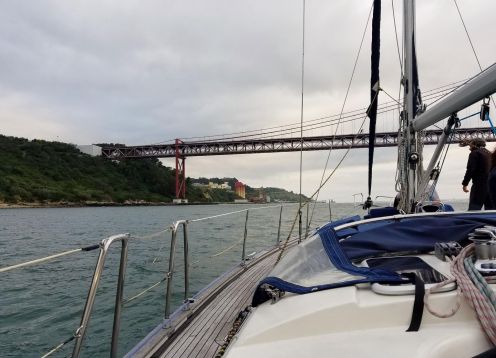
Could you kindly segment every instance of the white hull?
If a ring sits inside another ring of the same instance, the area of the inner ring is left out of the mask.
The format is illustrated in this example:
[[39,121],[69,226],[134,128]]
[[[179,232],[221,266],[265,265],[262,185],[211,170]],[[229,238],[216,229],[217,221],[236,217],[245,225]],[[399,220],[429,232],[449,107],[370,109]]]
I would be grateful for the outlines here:
[[[471,357],[491,348],[491,344],[484,333],[474,312],[464,299],[459,311],[452,318],[437,318],[424,309],[422,324],[418,332],[406,332],[410,322],[414,295],[392,296],[381,295],[372,291],[371,286],[367,284],[360,287],[354,286],[328,290],[304,295],[287,295],[274,304],[267,302],[254,309],[226,353],[227,358],[267,357]],[[457,290],[443,293],[435,293],[430,296],[433,308],[445,312],[455,305]],[[450,276],[448,264],[432,257],[424,259],[446,276]]]

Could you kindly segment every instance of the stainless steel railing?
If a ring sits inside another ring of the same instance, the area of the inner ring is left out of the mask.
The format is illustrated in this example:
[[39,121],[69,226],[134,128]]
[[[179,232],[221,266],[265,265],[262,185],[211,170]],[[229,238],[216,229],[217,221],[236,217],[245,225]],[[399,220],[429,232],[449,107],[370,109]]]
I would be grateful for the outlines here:
[[[111,236],[102,240],[100,244],[72,250],[19,264],[0,268],[0,273],[24,267],[49,261],[67,255],[73,254],[82,251],[89,251],[100,248],[100,250],[81,318],[80,324],[73,336],[60,344],[42,357],[48,357],[73,340],[75,341],[72,353],[73,358],[79,358],[89,324],[99,285],[102,277],[107,256],[114,243],[121,242],[118,278],[115,299],[110,357],[117,357],[122,308],[124,303],[139,297],[150,290],[149,288],[128,300],[124,301],[123,297],[128,251],[128,243],[130,239],[148,239],[160,236],[164,233],[171,231],[171,242],[169,254],[169,265],[165,278],[150,287],[154,288],[163,281],[167,281],[165,291],[166,298],[164,320],[167,327],[170,318],[173,289],[173,277],[175,272],[177,235],[182,227],[183,235],[184,273],[184,301],[187,305],[190,300],[190,262],[189,247],[188,226],[193,223],[213,219],[238,213],[246,212],[244,223],[244,232],[242,242],[241,265],[244,266],[249,257],[245,254],[248,235],[248,226],[249,212],[252,211],[280,207],[276,245],[280,242],[283,205],[274,205],[240,210],[197,219],[175,221],[168,229],[143,237],[131,237],[128,233]],[[235,247],[235,244],[212,256],[213,257],[223,254]]]
[[181,225],[183,228],[184,254],[184,301],[186,302],[189,297],[189,253],[188,230],[188,220],[179,220],[174,223],[172,227],[172,232],[169,263],[169,268],[167,274],[166,296],[165,311],[165,320],[169,319],[170,313],[171,302],[172,288],[172,280],[174,272],[175,261],[176,241],[178,229]]
[[104,239],[100,245],[100,252],[91,284],[83,312],[80,325],[75,334],[75,343],[72,355],[74,357],[79,357],[82,345],[89,323],[97,291],[102,275],[107,254],[112,244],[120,241],[122,244],[116,295],[114,310],[114,317],[111,344],[111,357],[117,357],[118,340],[120,325],[120,319],[122,307],[122,299],[126,266],[128,246],[129,234],[120,234]]
[[183,230],[184,262],[184,303],[188,303],[190,299],[189,294],[189,274],[190,264],[189,251],[188,230],[188,226],[192,223],[234,214],[244,212],[246,212],[244,224],[244,231],[242,245],[241,262],[240,264],[244,266],[247,260],[246,249],[248,234],[248,222],[250,210],[256,210],[280,207],[276,246],[280,241],[281,225],[282,221],[283,205],[276,205],[278,206],[273,206],[241,210],[223,214],[216,215],[199,219],[189,220],[181,220],[177,221],[172,225],[171,244],[170,249],[169,266],[167,274],[166,296],[165,313],[164,317],[166,326],[169,325],[169,320],[171,312],[171,301],[173,285],[173,279],[176,256],[176,249],[177,235],[181,226]]

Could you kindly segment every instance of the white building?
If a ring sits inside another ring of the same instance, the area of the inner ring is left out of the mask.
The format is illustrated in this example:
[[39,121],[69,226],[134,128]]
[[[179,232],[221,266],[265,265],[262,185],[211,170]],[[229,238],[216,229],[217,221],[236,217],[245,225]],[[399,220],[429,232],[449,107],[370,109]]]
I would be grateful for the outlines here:
[[101,156],[102,154],[102,148],[98,146],[94,145],[76,145],[77,149],[81,151],[83,153],[93,156]]
[[231,190],[231,188],[227,181],[222,184],[219,184],[211,182],[209,182],[208,187],[214,189],[218,189]]

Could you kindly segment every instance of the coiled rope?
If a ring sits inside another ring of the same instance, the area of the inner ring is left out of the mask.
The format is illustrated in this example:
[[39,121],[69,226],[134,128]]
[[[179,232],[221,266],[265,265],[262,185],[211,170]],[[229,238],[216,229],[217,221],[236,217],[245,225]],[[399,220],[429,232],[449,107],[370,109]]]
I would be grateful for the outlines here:
[[[496,296],[492,290],[488,285],[487,281],[477,270],[474,265],[473,260],[474,244],[470,244],[463,249],[458,256],[454,257],[451,262],[451,272],[454,278],[442,282],[427,290],[424,299],[424,303],[427,310],[433,315],[439,318],[447,318],[453,316],[459,309],[461,305],[461,295],[463,295],[475,312],[486,334],[493,344],[496,345]],[[428,300],[430,293],[434,290],[442,287],[453,282],[457,282],[457,302],[448,312],[442,313],[433,309]]]

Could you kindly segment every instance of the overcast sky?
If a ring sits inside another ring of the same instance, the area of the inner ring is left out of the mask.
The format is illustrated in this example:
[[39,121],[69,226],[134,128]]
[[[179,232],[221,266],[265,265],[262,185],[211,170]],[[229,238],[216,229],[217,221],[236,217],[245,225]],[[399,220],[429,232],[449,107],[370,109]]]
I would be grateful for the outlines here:
[[[285,0],[275,1],[202,0],[160,1],[52,1],[28,2],[0,0],[0,134],[84,144],[103,142],[117,142],[132,145],[157,143],[170,139],[226,133],[300,122],[301,79],[302,1]],[[307,0],[306,18],[305,81],[305,121],[340,112],[372,1],[358,0]],[[454,4],[453,0],[423,1],[417,1],[417,41],[420,83],[424,91],[470,77],[479,70]],[[187,176],[234,176],[252,186],[277,186],[298,192],[299,153],[284,153],[215,157],[187,158]],[[487,67],[496,60],[496,48],[494,18],[496,2],[487,0],[457,0],[482,66]],[[366,191],[366,151],[356,150],[351,152],[322,193],[321,199],[352,200],[352,194]],[[389,93],[397,97],[399,81],[399,66],[390,1],[383,1],[381,86]],[[468,197],[460,189],[468,153],[467,148],[451,147],[440,183],[439,192],[442,197],[457,198]],[[369,26],[345,111],[368,106],[370,46]],[[394,195],[395,149],[377,149],[373,195]],[[313,192],[321,178],[327,152],[305,152],[304,157],[303,192],[308,195]],[[392,113],[381,118],[378,131],[396,129],[397,114]],[[329,168],[334,167],[345,151],[333,151]],[[401,1],[395,1],[397,26],[401,28]],[[359,124],[344,126],[338,133],[357,131]],[[322,135],[332,133],[335,129],[325,128],[308,134]],[[483,123],[472,120],[465,125],[479,126]],[[381,93],[380,102],[391,100]],[[477,107],[463,112],[470,115]],[[427,158],[433,148],[426,148]]]

